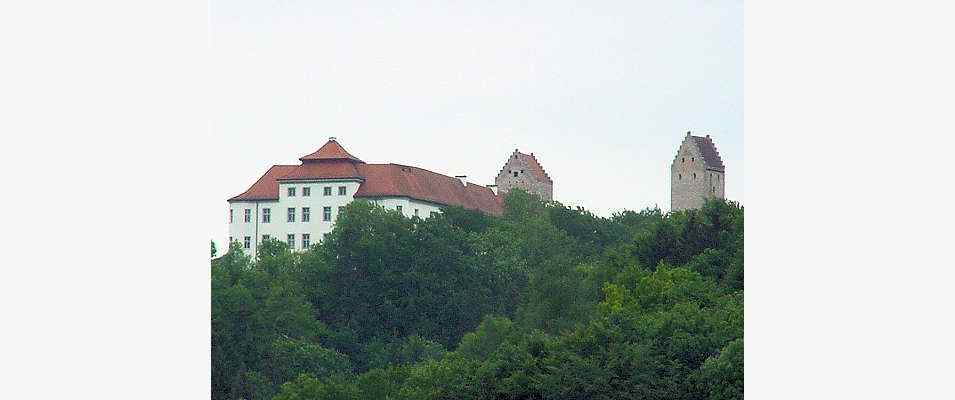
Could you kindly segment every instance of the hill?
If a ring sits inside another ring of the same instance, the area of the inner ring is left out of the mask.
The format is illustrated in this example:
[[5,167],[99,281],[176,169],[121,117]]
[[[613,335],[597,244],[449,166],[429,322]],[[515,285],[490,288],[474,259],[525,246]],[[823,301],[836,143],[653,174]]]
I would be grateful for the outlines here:
[[324,240],[303,252],[290,252],[282,242],[265,242],[256,262],[235,248],[212,262],[212,398],[217,399],[408,399],[561,398],[720,399],[743,398],[743,209],[736,203],[713,199],[701,209],[664,214],[658,209],[622,212],[607,219],[515,190],[506,197],[504,214],[498,218],[454,207],[426,220],[405,217],[366,202],[352,202]]

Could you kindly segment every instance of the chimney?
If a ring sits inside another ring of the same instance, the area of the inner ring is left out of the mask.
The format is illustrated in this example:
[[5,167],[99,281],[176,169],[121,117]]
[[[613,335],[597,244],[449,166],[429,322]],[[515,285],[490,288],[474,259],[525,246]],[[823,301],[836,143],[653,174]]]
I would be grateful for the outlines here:
[[455,178],[459,179],[462,184],[462,185],[466,186],[467,185],[466,180],[467,176],[465,175],[456,175]]
[[491,185],[487,185],[486,187],[492,190],[492,192],[496,195],[498,195],[498,186],[495,184]]
[[691,131],[687,131],[687,137],[691,136]]
[[331,138],[330,136],[328,140],[331,141],[336,141],[336,137],[332,136]]

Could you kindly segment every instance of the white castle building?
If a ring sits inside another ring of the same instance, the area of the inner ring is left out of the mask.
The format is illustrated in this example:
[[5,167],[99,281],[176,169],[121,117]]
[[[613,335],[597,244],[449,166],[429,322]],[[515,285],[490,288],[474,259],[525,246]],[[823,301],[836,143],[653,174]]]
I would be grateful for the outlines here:
[[494,215],[503,213],[502,199],[488,187],[466,182],[464,176],[450,177],[417,167],[395,164],[368,164],[348,153],[333,137],[315,152],[300,158],[301,165],[274,165],[246,191],[228,200],[230,242],[238,241],[246,251],[254,256],[258,243],[269,238],[284,241],[293,249],[303,249],[318,241],[329,232],[344,206],[356,198],[366,199],[387,208],[396,210],[408,217],[427,218],[445,206],[457,206]]

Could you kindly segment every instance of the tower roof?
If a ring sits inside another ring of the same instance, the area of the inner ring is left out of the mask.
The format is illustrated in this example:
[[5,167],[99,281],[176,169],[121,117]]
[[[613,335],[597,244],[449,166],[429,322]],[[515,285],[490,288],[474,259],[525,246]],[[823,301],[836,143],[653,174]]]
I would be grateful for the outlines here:
[[330,137],[328,141],[316,151],[308,155],[301,157],[299,160],[303,162],[313,162],[339,160],[344,160],[352,162],[363,163],[363,161],[347,152],[337,141],[335,137]]
[[704,137],[696,136],[691,136],[703,156],[703,158],[706,169],[722,172],[725,172],[725,168],[720,156],[714,144],[708,134]]

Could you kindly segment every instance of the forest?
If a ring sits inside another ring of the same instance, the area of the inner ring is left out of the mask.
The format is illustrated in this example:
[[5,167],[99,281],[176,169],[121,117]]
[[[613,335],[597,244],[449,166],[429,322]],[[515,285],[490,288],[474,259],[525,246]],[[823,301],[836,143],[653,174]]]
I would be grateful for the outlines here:
[[365,201],[354,201],[345,208],[331,233],[305,251],[290,251],[284,243],[272,240],[262,243],[257,260],[246,256],[236,242],[220,255],[212,245],[211,280],[211,380],[212,399],[743,399],[743,207],[733,201],[709,200],[701,209],[666,213],[657,208],[620,212],[606,218],[514,190],[506,196],[503,216],[491,216],[451,206],[429,219],[408,218]]

